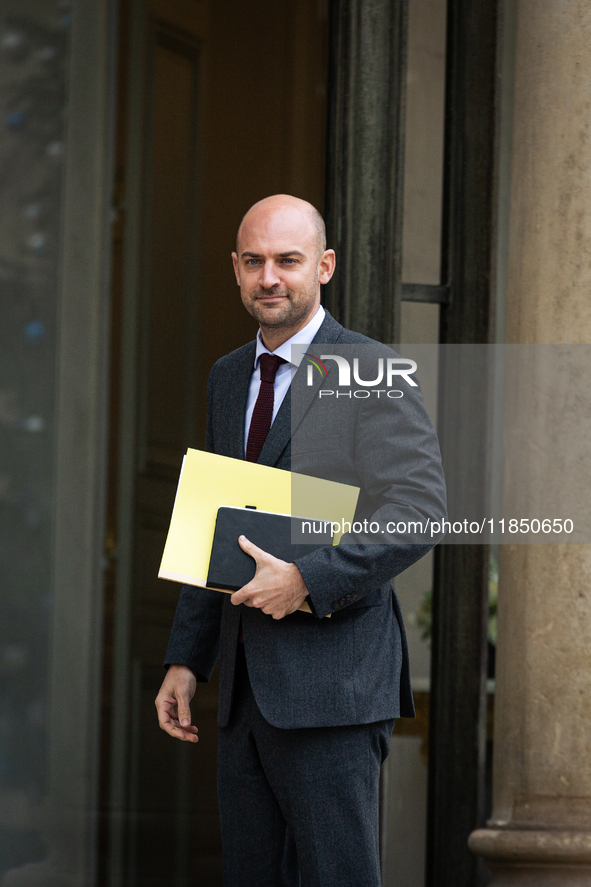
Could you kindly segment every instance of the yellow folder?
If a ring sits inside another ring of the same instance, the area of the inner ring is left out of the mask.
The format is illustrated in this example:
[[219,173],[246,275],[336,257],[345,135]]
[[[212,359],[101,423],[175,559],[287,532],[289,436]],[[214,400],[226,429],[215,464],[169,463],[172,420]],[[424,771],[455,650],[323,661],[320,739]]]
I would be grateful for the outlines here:
[[[202,587],[206,585],[217,512],[220,506],[254,506],[259,510],[293,515],[341,524],[344,520],[352,523],[359,491],[357,487],[293,473],[275,468],[189,448],[183,460],[170,526],[159,571],[160,578]],[[333,545],[338,543],[341,534],[335,534]]]

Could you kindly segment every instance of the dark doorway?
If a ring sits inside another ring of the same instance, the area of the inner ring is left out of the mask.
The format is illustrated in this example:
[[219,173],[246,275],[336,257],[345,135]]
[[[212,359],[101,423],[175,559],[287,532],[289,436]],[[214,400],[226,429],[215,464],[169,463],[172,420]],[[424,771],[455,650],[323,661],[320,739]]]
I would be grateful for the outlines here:
[[217,678],[198,687],[193,716],[200,729],[200,744],[190,748],[159,732],[153,702],[163,676],[162,661],[180,587],[157,579],[182,456],[188,446],[203,447],[205,427],[205,385],[213,360],[251,339],[256,329],[240,303],[230,258],[240,217],[253,202],[271,193],[288,192],[309,200],[322,210],[324,187],[328,29],[327,5],[313,0],[298,4],[261,2],[254,6],[233,0],[126,0],[121,4],[117,150],[115,190],[118,210],[114,228],[112,324],[110,488],[106,634],[102,744],[100,883],[112,885],[221,884],[221,853],[216,802]]

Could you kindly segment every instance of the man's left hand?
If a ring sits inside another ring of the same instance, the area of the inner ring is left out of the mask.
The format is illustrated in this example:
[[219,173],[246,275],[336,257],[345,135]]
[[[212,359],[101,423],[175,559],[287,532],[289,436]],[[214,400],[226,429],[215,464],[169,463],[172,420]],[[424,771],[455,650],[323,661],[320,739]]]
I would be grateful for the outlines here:
[[305,583],[296,565],[277,558],[257,547],[244,536],[240,536],[238,540],[242,549],[256,560],[256,575],[247,585],[231,595],[231,602],[236,605],[243,603],[247,606],[259,608],[266,614],[270,615],[275,619],[280,619],[298,609],[304,601],[308,593]]

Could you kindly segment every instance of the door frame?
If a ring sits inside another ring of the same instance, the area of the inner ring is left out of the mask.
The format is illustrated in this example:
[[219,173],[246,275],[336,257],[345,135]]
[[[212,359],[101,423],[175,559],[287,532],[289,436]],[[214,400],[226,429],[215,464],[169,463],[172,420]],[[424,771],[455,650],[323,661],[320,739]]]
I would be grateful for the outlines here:
[[[332,0],[327,190],[328,223],[331,241],[344,257],[342,272],[328,288],[327,305],[340,322],[384,342],[396,342],[400,334],[400,301],[441,304],[440,343],[483,343],[495,340],[492,271],[495,243],[495,210],[497,1],[485,5],[477,0],[448,0],[441,276],[437,286],[401,281],[405,66],[407,33],[407,0],[386,4],[373,0]],[[438,546],[435,555],[430,722],[430,746],[426,883],[430,887],[448,884],[451,878],[458,887],[473,887],[479,882],[479,864],[467,846],[468,835],[484,823],[486,724],[486,619],[488,607],[488,550],[486,546]],[[364,261],[356,261],[360,250],[362,257],[371,256],[372,274],[364,273]],[[382,37],[362,52],[370,30]],[[380,114],[367,115],[368,95],[371,108],[388,108]],[[358,187],[362,157],[366,187]],[[389,188],[371,188],[374,181],[389,182]],[[459,616],[462,623],[461,637],[453,625]],[[382,843],[387,840],[387,823],[382,823]],[[381,220],[377,231],[371,227],[374,219]],[[443,446],[447,436],[441,427]]]
[[53,578],[54,601],[51,628],[49,744],[49,790],[45,836],[50,850],[46,866],[69,864],[72,883],[95,884],[96,872],[103,606],[103,595],[107,458],[111,212],[115,108],[117,25],[117,0],[76,1],[73,8],[67,89],[68,117],[66,139],[60,261],[55,459]]

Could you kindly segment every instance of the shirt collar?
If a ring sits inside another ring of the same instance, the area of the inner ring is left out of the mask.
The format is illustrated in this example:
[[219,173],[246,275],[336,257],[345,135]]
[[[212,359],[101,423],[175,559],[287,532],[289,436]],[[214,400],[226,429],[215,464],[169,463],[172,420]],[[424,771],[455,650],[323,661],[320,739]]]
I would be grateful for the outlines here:
[[306,348],[291,348],[292,344],[296,344],[299,346],[309,346],[312,342],[324,320],[325,316],[325,309],[320,305],[317,311],[305,327],[291,337],[273,352],[270,352],[263,343],[260,330],[257,332],[255,361],[254,363],[255,369],[258,365],[260,355],[264,353],[272,353],[278,356],[296,368],[300,366]]

